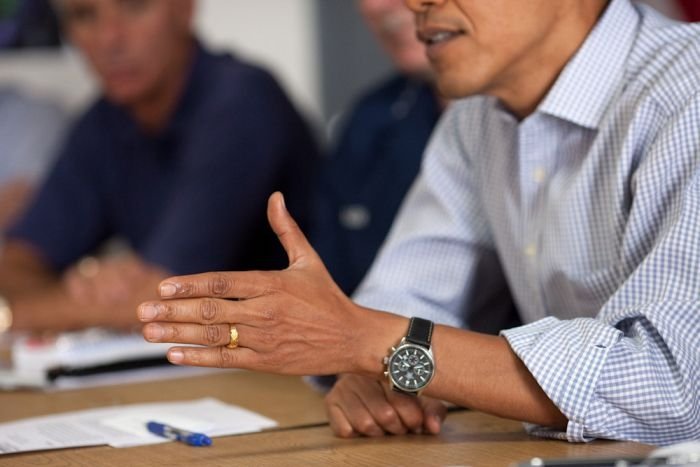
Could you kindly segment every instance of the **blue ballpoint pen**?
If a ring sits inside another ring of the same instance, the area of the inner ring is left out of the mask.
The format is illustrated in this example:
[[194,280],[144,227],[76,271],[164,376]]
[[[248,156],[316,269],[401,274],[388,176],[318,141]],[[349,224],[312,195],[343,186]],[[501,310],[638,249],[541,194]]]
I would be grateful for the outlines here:
[[210,446],[212,442],[211,438],[204,434],[191,432],[183,430],[164,424],[154,421],[147,422],[147,428],[150,432],[162,437],[182,442],[191,446]]

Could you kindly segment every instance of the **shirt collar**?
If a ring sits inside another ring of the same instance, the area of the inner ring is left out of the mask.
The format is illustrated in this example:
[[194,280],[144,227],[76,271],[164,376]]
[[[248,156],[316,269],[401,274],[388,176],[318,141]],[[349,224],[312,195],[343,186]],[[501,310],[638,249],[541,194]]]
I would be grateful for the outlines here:
[[588,128],[597,129],[610,104],[623,86],[627,59],[635,42],[640,22],[640,15],[629,0],[611,0],[604,13],[579,50],[564,68],[554,85],[536,111],[558,117]]

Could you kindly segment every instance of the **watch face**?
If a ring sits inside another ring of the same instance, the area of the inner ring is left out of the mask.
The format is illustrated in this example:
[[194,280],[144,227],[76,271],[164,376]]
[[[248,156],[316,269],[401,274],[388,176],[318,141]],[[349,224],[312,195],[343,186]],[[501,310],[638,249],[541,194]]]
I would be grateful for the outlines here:
[[432,356],[428,350],[423,347],[412,344],[404,344],[397,349],[390,357],[387,370],[391,379],[394,384],[404,391],[417,392],[426,386],[432,378],[434,371],[434,364]]

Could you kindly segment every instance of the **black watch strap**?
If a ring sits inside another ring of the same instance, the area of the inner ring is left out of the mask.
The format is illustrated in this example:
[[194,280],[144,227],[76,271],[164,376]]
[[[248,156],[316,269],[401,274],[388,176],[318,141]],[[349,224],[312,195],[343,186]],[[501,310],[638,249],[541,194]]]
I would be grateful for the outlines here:
[[433,329],[433,322],[421,318],[413,317],[410,321],[408,332],[406,339],[408,342],[430,348]]

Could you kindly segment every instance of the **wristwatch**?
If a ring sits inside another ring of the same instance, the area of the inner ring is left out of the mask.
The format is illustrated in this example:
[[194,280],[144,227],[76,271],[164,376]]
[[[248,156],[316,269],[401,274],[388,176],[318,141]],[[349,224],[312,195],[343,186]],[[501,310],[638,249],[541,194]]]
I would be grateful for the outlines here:
[[388,379],[393,390],[406,394],[417,395],[429,384],[435,374],[435,364],[431,346],[431,340],[434,323],[428,320],[414,317],[411,318],[407,335],[401,340],[398,346],[392,347],[389,355],[384,358],[384,363],[386,367],[385,375]]
[[5,298],[0,295],[0,334],[1,334],[9,330],[12,324],[13,317],[9,302]]

